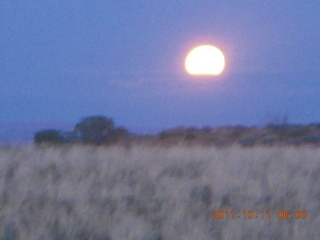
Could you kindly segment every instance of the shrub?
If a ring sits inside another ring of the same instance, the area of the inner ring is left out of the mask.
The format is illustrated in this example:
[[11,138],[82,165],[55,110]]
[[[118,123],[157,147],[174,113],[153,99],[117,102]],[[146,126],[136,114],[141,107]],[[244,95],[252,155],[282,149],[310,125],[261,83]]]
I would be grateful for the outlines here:
[[170,134],[164,131],[163,131],[159,133],[159,139],[162,140],[167,138],[170,137]]
[[230,137],[233,138],[237,139],[241,137],[245,132],[246,134],[247,129],[246,127],[239,125],[234,127],[233,127],[229,130],[231,130]]
[[271,133],[277,135],[282,140],[290,140],[290,139],[303,137],[311,133],[311,128],[307,126],[298,125],[280,124],[270,124],[266,126],[266,130]]
[[197,136],[197,132],[198,132],[196,128],[194,127],[190,127],[186,129],[185,138],[187,140],[192,140],[196,138]]
[[296,125],[297,126],[292,126],[288,129],[287,134],[287,138],[293,138],[302,137],[307,135],[312,131],[310,131],[311,129],[310,128],[306,126],[302,126]]
[[47,129],[49,130],[44,130],[36,132],[34,136],[34,142],[37,144],[45,143],[54,144],[64,143],[65,142],[64,139],[59,130],[51,129]]
[[203,133],[208,134],[212,133],[213,129],[213,128],[209,126],[207,126],[203,127],[200,131]]
[[185,135],[185,139],[188,140],[192,140],[196,138],[196,134],[193,132],[189,132]]
[[303,139],[304,142],[309,143],[318,143],[320,141],[319,137],[318,137],[314,135],[307,135],[309,136],[305,136]]
[[255,136],[248,136],[241,138],[239,141],[240,144],[244,147],[250,147],[254,145],[255,143]]
[[261,142],[263,143],[261,144],[270,145],[271,145],[275,143],[278,139],[276,136],[265,136],[267,137],[263,138]]

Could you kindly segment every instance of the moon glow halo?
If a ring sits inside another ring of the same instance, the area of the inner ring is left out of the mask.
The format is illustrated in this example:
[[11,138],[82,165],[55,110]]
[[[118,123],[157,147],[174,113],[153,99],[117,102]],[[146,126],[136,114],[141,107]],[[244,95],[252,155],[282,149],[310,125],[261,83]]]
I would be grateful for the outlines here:
[[185,60],[185,68],[187,72],[191,75],[218,75],[222,73],[224,69],[225,65],[225,58],[222,52],[217,48],[211,45],[201,45],[191,50],[188,54]]

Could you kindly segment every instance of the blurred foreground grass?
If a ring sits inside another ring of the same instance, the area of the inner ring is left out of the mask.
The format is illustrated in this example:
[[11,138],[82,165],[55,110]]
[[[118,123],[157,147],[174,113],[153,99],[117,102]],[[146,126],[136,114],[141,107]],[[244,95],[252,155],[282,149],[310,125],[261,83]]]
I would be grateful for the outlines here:
[[[1,148],[0,156],[0,240],[26,239],[35,240],[46,239],[50,240],[77,239],[114,240],[118,239],[141,240],[250,239],[320,239],[320,149],[307,147],[264,147],[242,148],[238,146],[223,148],[192,146],[153,147],[140,145],[127,148],[119,146],[107,147],[78,146],[37,148],[31,145],[23,147]],[[292,212],[305,210],[309,213],[307,219],[278,219],[277,212],[287,210]],[[235,211],[236,219],[212,219],[214,210],[221,211]],[[256,215],[253,219],[244,219],[243,212],[252,210]],[[271,218],[261,219],[261,211],[270,211]]]

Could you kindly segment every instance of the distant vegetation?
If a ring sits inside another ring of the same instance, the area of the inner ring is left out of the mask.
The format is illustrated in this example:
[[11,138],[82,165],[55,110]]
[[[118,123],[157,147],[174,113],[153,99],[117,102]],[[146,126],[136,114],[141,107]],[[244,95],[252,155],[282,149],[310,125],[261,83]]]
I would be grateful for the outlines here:
[[164,144],[180,144],[178,143],[190,144],[222,146],[229,146],[235,144],[239,144],[244,147],[251,147],[257,145],[271,146],[276,145],[300,145],[305,144],[320,145],[320,124],[300,125],[289,124],[269,124],[263,127],[248,127],[239,125],[237,126],[225,126],[216,128],[206,127],[198,129],[196,128],[187,128],[181,127],[165,130],[159,133],[158,140]]
[[51,129],[47,130],[42,130],[35,133],[34,137],[34,141],[36,144],[40,144],[44,143],[49,144],[80,143],[97,145],[114,143],[127,137],[130,135],[127,129],[120,127],[116,128],[112,119],[101,116],[92,116],[84,118],[77,124],[72,132],[68,132],[64,131]]
[[34,139],[35,143],[39,144],[40,143],[46,142],[47,143],[56,144],[60,143],[65,142],[65,140],[63,136],[60,132],[60,131],[53,129],[47,129],[49,130],[45,130],[38,132],[34,135]]
[[197,145],[229,146],[235,144],[239,144],[244,147],[251,147],[257,145],[273,146],[274,145],[300,145],[305,144],[320,145],[320,124],[299,125],[295,124],[290,124],[286,122],[268,124],[263,127],[248,127],[240,125],[234,126],[225,126],[214,128],[208,126],[203,128],[187,127],[180,127],[164,130],[156,135],[134,135],[123,127],[116,127],[112,119],[102,116],[91,116],[82,119],[74,128],[74,130],[70,132],[52,129],[42,130],[35,133],[33,141],[37,144],[74,144],[78,143],[96,145],[110,145],[118,143],[123,143],[127,144],[134,143],[146,143],[160,145],[190,144]]

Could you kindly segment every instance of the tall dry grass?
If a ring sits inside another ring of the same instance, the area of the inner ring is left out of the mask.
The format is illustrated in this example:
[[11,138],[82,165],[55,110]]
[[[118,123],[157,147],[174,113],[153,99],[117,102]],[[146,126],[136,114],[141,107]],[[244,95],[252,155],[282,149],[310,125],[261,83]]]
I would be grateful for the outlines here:
[[[128,148],[114,146],[109,148],[84,146],[36,148],[34,145],[18,148],[4,148],[0,150],[0,240],[22,239],[39,240],[85,239],[112,240],[118,239],[139,240],[252,239],[320,239],[320,149],[301,147],[266,148],[262,147],[244,148],[236,146],[225,148],[180,146],[167,148],[163,147],[135,146]],[[308,211],[309,215],[307,219],[278,219],[277,212],[286,210],[293,211]],[[236,219],[212,219],[214,210],[223,211],[235,211]],[[242,211],[253,211],[260,218],[244,219]],[[260,211],[270,211],[272,219],[261,219]]]

